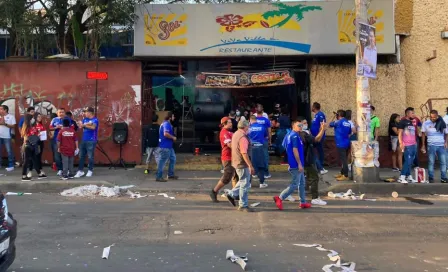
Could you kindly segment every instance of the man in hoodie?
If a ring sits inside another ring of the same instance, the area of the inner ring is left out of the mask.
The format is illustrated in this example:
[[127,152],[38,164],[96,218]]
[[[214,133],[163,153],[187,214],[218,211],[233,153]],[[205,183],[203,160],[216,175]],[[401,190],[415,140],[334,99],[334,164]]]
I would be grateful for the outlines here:
[[448,130],[444,121],[439,115],[436,110],[430,110],[430,119],[423,123],[422,128],[422,145],[421,150],[424,154],[426,152],[425,143],[425,137],[427,137],[428,143],[428,149],[427,147],[429,161],[428,164],[428,168],[429,182],[432,183],[434,182],[434,173],[435,155],[439,158],[441,174],[441,183],[448,183],[446,169],[447,168],[446,163],[445,148],[448,148]]

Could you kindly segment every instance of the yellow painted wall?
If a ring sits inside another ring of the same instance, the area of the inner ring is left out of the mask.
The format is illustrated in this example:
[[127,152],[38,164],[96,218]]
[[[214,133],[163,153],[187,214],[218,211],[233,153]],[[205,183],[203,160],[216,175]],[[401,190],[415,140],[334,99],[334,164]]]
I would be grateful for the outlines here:
[[[317,65],[312,66],[310,75],[311,87],[311,103],[315,102],[319,102],[328,118],[332,118],[333,112],[339,109],[351,109],[356,117],[355,65]],[[380,119],[382,124],[380,131],[381,136],[387,136],[387,126],[391,113],[402,113],[406,107],[406,83],[404,65],[399,64],[393,65],[378,65],[378,80],[370,80],[371,92],[371,102],[376,108],[376,114]],[[329,130],[329,135],[333,135],[333,130]]]
[[[413,15],[412,17],[414,5],[414,0],[395,0],[395,29],[397,34],[410,34],[413,24]],[[422,0],[418,0],[416,1],[420,1]]]
[[[444,115],[444,111],[448,104],[448,40],[441,39],[441,31],[448,26],[448,0],[413,0],[413,22],[411,31],[409,37],[404,38],[401,49],[402,53],[402,61],[405,66],[406,71],[407,91],[407,104],[413,107],[420,108],[421,105],[426,103],[428,99],[437,98],[447,98],[446,100],[433,102],[434,108]],[[433,50],[437,50],[437,58],[427,62],[427,59],[433,55]],[[416,112],[424,116],[427,114],[426,109],[422,112],[420,109]]]

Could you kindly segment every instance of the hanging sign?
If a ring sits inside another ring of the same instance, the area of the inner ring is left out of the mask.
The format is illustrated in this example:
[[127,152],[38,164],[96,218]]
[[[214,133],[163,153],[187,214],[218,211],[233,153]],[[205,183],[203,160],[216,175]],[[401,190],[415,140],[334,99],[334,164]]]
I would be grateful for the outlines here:
[[201,73],[197,75],[196,80],[196,88],[240,88],[263,87],[286,85],[291,85],[295,84],[294,78],[291,76],[289,71],[286,70],[282,71],[265,72],[255,73],[228,74],[210,73]]

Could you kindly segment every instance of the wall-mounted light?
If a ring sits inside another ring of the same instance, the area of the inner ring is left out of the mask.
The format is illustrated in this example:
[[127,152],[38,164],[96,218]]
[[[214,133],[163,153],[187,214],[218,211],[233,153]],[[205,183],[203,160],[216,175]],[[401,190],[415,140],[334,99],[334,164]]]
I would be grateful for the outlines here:
[[443,30],[442,30],[441,34],[441,38],[444,39],[448,39],[448,27],[447,27]]

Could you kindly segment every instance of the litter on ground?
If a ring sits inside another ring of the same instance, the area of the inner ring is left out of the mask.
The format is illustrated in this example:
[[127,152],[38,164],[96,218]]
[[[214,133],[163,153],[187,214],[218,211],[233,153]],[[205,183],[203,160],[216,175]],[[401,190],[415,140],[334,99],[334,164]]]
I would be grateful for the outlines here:
[[247,256],[241,256],[243,257],[237,256],[235,255],[233,250],[227,250],[226,255],[226,259],[230,260],[233,263],[237,263],[245,272],[246,263],[248,260]]
[[160,193],[157,195],[162,196],[166,198],[175,199],[175,197],[171,197],[167,195],[169,194],[164,193]]
[[355,272],[356,263],[352,262],[341,263],[341,258],[339,255],[339,253],[333,250],[329,250],[322,247],[322,245],[318,244],[293,244],[296,246],[308,248],[312,248],[313,247],[320,251],[324,251],[329,252],[327,255],[330,260],[331,261],[336,263],[334,263],[323,266],[322,270],[325,272],[333,272],[332,267],[334,267],[340,269],[336,271],[347,272]]
[[147,195],[142,195],[139,193],[134,193],[128,189],[136,186],[133,185],[125,186],[119,186],[111,187],[92,185],[84,185],[86,186],[81,186],[70,189],[65,190],[60,194],[63,196],[93,197],[99,196],[104,197],[115,197],[128,196],[131,198],[138,198],[147,197]]
[[252,207],[256,207],[260,205],[260,202],[257,202],[250,205]]
[[369,201],[376,201],[376,199],[369,199],[365,198],[365,194],[362,194],[358,196],[350,189],[347,192],[343,193],[338,193],[328,192],[328,197],[335,199],[337,198],[344,199],[360,200]]

